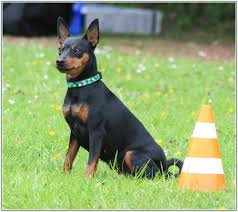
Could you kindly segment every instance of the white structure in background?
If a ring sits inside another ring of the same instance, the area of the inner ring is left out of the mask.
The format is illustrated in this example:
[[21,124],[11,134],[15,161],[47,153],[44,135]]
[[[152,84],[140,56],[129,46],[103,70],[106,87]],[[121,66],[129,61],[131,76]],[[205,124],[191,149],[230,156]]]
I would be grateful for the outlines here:
[[139,34],[158,34],[161,32],[162,16],[162,12],[148,9],[128,8],[96,5],[85,4],[81,11],[84,17],[84,25],[85,31],[87,26],[96,18],[98,18],[100,22],[100,31],[108,33],[116,33]]

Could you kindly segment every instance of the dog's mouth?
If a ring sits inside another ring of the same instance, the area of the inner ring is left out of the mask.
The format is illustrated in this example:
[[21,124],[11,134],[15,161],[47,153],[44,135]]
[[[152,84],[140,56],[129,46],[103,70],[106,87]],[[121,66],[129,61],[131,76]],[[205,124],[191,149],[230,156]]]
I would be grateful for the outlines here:
[[66,73],[76,68],[74,67],[68,68],[68,67],[56,65],[56,69],[57,68],[59,72],[64,73]]
[[61,67],[57,66],[57,68],[60,73],[64,73],[65,74],[70,78],[74,78],[80,75],[81,71],[80,68],[77,68],[73,67],[69,68]]

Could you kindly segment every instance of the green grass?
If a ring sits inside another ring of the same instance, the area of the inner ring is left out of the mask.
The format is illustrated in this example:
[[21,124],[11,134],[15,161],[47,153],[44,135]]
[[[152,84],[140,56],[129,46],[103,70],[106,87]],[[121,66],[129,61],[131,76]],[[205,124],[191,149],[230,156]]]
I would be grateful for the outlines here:
[[[188,140],[191,135],[202,103],[206,103],[210,100],[214,109],[219,138],[223,164],[227,186],[227,191],[204,193],[177,189],[178,179],[165,180],[157,178],[152,181],[119,175],[114,171],[109,169],[106,164],[100,161],[96,176],[92,179],[86,179],[84,175],[88,154],[85,150],[81,149],[75,161],[72,173],[68,175],[63,173],[63,164],[69,137],[69,129],[59,108],[63,101],[66,90],[65,77],[54,68],[54,62],[57,56],[57,48],[44,48],[34,45],[20,46],[4,45],[3,50],[3,188],[3,209],[235,209],[236,178],[235,147],[235,68],[233,63],[207,62],[185,58],[177,58],[171,61],[166,58],[149,57],[119,54],[116,50],[106,54],[97,54],[98,67],[103,73],[103,80],[107,85],[128,107],[143,123],[155,139],[161,139],[163,148],[168,158],[175,156],[184,160],[188,147]],[[143,64],[147,69],[141,73],[137,72],[138,64]],[[176,139],[174,143],[168,142],[172,139]],[[50,136],[49,131],[56,132]]]

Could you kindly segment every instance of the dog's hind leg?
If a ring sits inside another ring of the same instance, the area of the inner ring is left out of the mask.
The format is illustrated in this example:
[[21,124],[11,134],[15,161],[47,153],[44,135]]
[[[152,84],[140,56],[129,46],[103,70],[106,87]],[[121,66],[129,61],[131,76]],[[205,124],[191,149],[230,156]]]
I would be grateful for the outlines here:
[[133,151],[129,151],[127,152],[126,153],[124,159],[126,166],[127,173],[129,172],[133,175],[135,175],[143,177],[147,177],[148,179],[152,179],[159,170],[158,166],[157,165],[149,156],[144,153],[141,153]]

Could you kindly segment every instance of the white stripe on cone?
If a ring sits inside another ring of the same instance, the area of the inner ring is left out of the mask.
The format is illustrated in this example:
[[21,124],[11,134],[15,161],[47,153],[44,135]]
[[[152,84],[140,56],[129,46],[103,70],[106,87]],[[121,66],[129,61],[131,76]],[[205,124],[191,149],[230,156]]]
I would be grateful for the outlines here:
[[224,174],[223,169],[222,162],[220,158],[206,158],[190,157],[186,157],[182,168],[182,172],[187,173],[207,174]]
[[196,122],[196,123],[193,133],[192,137],[195,138],[202,138],[213,139],[217,139],[217,135],[215,125],[215,123],[208,123],[200,122]]

